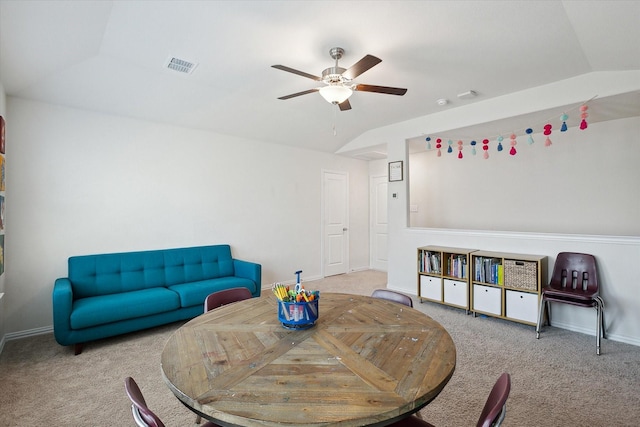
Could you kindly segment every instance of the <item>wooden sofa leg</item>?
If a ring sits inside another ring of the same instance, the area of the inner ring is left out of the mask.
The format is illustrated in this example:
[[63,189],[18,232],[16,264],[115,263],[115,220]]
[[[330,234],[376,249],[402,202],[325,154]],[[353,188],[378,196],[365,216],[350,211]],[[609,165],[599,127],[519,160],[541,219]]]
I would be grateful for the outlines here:
[[74,346],[74,354],[76,355],[80,355],[78,354],[82,353],[83,347],[83,343],[76,343]]

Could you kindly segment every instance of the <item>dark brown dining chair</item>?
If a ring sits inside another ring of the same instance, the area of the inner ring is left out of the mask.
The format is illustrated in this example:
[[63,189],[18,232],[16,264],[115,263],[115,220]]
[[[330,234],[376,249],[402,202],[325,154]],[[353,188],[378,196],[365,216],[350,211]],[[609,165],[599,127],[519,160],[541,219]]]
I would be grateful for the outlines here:
[[[252,295],[248,288],[242,287],[237,287],[211,293],[205,298],[204,305],[204,311],[205,313],[216,308],[235,302],[252,298]],[[200,424],[201,420],[201,416],[199,414],[196,418],[196,424]]]
[[377,289],[373,291],[371,296],[374,298],[384,299],[406,305],[406,306],[413,307],[412,299],[408,296],[397,292],[386,289]]
[[[506,402],[510,392],[511,384],[510,375],[504,372],[498,379],[494,385],[487,399],[477,423],[475,427],[499,427],[505,418],[506,412]],[[433,425],[413,415],[390,425],[393,427],[434,427]]]
[[562,252],[557,255],[550,283],[542,289],[538,320],[536,328],[536,338],[538,338],[546,316],[547,323],[550,324],[550,310],[549,306],[551,302],[562,303],[582,307],[595,307],[597,312],[596,339],[596,354],[600,355],[601,345],[601,337],[606,338],[604,314],[604,302],[599,292],[598,274],[596,260],[593,255],[581,253]]
[[[149,409],[142,393],[138,385],[132,377],[127,377],[125,380],[125,390],[132,404],[132,412],[135,423],[139,427],[164,427],[163,423],[155,413]],[[211,422],[207,422],[201,426],[204,427],[221,427]]]
[[235,302],[251,298],[252,295],[248,288],[242,287],[236,287],[215,292],[208,295],[205,300],[204,305],[204,311],[205,313],[213,309]]

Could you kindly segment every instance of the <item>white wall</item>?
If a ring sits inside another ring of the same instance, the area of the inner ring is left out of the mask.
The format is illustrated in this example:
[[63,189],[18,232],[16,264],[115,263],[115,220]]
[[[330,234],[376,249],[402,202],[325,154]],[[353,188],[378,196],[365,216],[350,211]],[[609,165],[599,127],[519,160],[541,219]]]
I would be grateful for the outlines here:
[[368,213],[368,182],[368,166],[366,162],[338,156],[194,130],[70,109],[9,97],[7,103],[11,124],[8,133],[11,157],[7,167],[7,222],[10,226],[7,239],[6,333],[12,337],[38,330],[48,330],[52,324],[51,291],[55,279],[67,275],[67,257],[74,255],[226,243],[231,244],[234,257],[262,263],[264,284],[293,280],[295,270],[303,270],[302,279],[318,278],[322,275],[321,241],[321,170],[348,171],[350,190],[350,270],[367,268],[369,264]]
[[450,155],[443,149],[442,156],[437,158],[435,150],[410,154],[410,204],[418,206],[418,212],[410,213],[411,226],[417,227],[583,234],[640,236],[640,197],[637,192],[640,181],[640,145],[637,140],[640,133],[640,116],[590,124],[586,131],[573,127],[566,132],[552,132],[553,145],[544,147],[544,134],[533,134],[536,143],[529,145],[525,136],[519,138],[516,156],[509,155],[508,135],[503,142],[504,150],[498,153],[492,140],[489,159],[483,159],[481,146],[474,157],[471,153],[471,147],[466,145],[463,150],[464,157],[458,160],[456,148]]
[[[389,254],[388,287],[416,295],[417,288],[417,248],[426,245],[439,245],[509,252],[547,255],[550,272],[558,252],[566,251],[592,253],[596,256],[601,274],[602,292],[606,307],[606,317],[609,339],[640,345],[640,293],[637,288],[640,275],[640,236],[605,236],[468,230],[464,229],[408,228],[408,204],[409,182],[405,181],[389,183],[389,194],[396,193],[398,198],[389,198]],[[567,306],[552,306],[553,325],[595,335],[595,311]],[[402,160],[407,161],[408,157],[404,140],[388,143],[389,161]],[[604,162],[597,175],[629,176],[618,170],[617,165]],[[626,129],[619,129],[614,122],[606,141],[627,137]],[[640,149],[636,136],[632,141],[627,141],[625,155],[636,156]],[[619,198],[631,197],[638,201],[638,191],[628,193],[628,189],[618,193]],[[636,171],[631,187],[637,186],[638,176]],[[525,175],[533,170],[524,169],[520,172]],[[617,123],[622,127],[626,126],[627,121]],[[591,185],[599,185],[595,177]],[[476,213],[469,206],[470,215]],[[532,328],[532,340],[536,336]],[[615,187],[607,191],[617,191]]]

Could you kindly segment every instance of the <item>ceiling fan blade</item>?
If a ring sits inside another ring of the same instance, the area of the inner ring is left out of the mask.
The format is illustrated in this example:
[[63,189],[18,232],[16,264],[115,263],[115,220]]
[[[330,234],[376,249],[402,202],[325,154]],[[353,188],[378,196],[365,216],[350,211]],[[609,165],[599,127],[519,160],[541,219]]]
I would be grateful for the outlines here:
[[321,81],[322,79],[321,77],[312,75],[308,73],[297,70],[286,66],[280,65],[272,65],[272,67],[278,69],[305,77],[312,79],[312,80]]
[[354,79],[374,66],[381,62],[383,60],[371,55],[367,55],[344,72],[342,74],[343,77],[350,79]]
[[353,89],[357,91],[362,91],[379,93],[397,95],[402,96],[407,92],[407,88],[397,88],[393,87],[379,86],[363,84],[359,84]]
[[316,92],[320,89],[318,88],[313,88],[315,89],[311,89],[304,91],[288,95],[280,97],[277,99],[286,100],[295,97],[312,93]]
[[348,99],[342,102],[343,103],[338,104],[339,106],[340,111],[346,111],[351,109],[351,106],[349,101]]

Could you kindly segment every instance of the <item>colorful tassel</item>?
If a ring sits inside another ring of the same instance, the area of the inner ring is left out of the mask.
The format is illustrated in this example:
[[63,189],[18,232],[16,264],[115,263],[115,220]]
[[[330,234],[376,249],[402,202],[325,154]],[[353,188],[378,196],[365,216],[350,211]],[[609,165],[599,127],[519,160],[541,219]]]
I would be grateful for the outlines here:
[[489,157],[489,153],[488,155],[489,145],[488,147],[489,140],[487,139],[485,139],[482,141],[483,145],[482,149],[484,150],[484,154],[483,155],[484,159],[488,159]]
[[471,148],[472,146],[471,153],[472,155],[476,155],[476,149],[475,147],[477,143],[475,140],[473,140],[470,142]]
[[431,139],[430,137],[426,137],[427,146],[427,150],[431,150],[431,142],[430,144]]
[[552,143],[549,137],[549,136],[552,132],[552,125],[550,124],[546,124],[544,127],[544,129],[543,134],[547,136],[546,140],[545,141],[545,146],[550,146]]
[[509,152],[512,156],[516,154],[517,152],[515,148],[515,145],[517,145],[516,136],[513,132],[510,136],[510,143],[511,147],[510,152]]
[[500,152],[503,150],[502,142],[504,137],[500,136],[497,139],[498,143],[497,147],[497,151]]
[[439,137],[436,141],[437,155],[437,157],[441,157],[441,143],[442,141]]
[[561,119],[563,122],[560,130],[562,131],[560,132],[566,132],[568,128],[566,122],[567,118],[568,120],[568,116],[567,114],[563,114],[561,117]]
[[458,146],[458,158],[461,159],[463,158],[462,149],[463,151],[463,142],[462,140],[458,140],[457,144]]
[[581,114],[581,118],[582,120],[580,124],[580,128],[581,130],[585,130],[588,126],[588,124],[586,120],[588,116],[588,106],[583,104],[580,108]]
[[527,128],[525,132],[529,135],[528,137],[528,141],[527,141],[529,145],[533,144],[534,142],[534,140],[532,136],[533,130],[531,128]]

